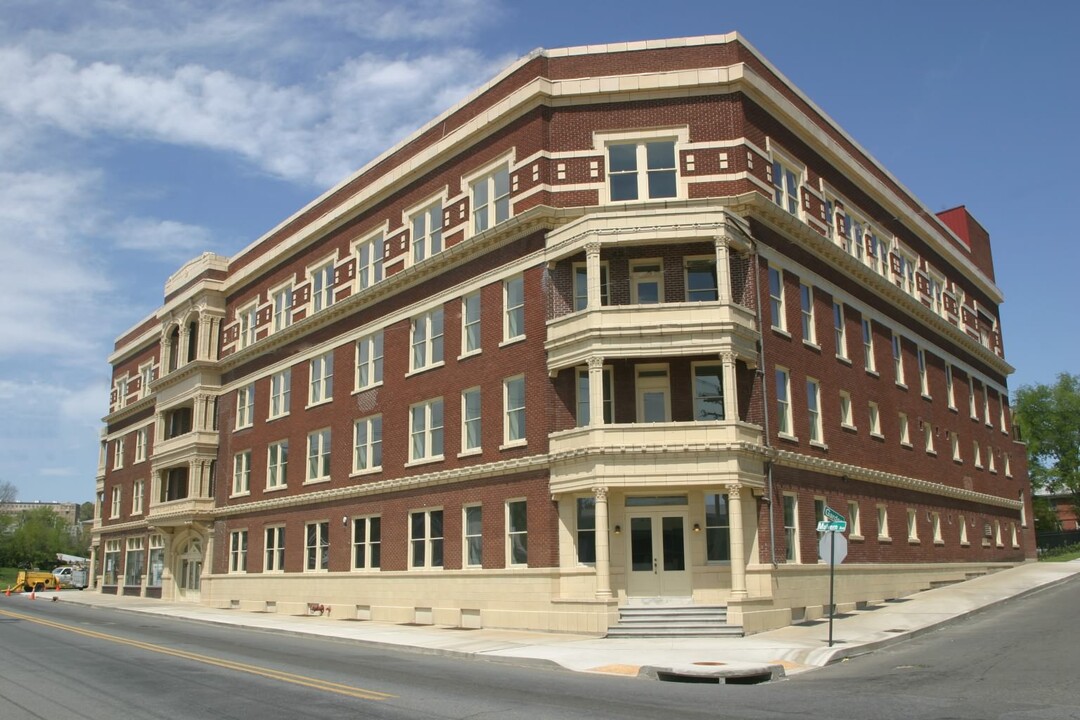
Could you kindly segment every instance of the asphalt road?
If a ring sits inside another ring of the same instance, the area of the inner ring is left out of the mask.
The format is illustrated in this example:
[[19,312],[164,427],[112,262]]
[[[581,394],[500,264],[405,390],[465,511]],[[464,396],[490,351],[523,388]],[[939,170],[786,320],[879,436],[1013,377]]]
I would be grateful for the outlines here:
[[900,646],[777,682],[752,686],[665,683],[628,678],[580,674],[548,668],[390,650],[286,634],[245,630],[113,610],[57,603],[0,603],[0,718],[84,718],[88,720],[321,719],[363,718],[538,719],[551,718],[792,718],[870,720],[1080,718],[1080,690],[1076,669],[1080,661],[1080,624],[1074,621],[1080,578],[999,607]]

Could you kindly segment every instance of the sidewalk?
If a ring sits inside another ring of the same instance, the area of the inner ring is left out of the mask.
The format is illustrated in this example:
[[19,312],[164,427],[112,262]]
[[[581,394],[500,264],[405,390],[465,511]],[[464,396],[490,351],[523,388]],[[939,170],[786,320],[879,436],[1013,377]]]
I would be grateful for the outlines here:
[[[437,627],[415,627],[374,622],[336,620],[331,617],[278,615],[210,608],[197,605],[75,591],[37,593],[38,602],[58,596],[60,601],[275,631],[355,640],[367,644],[434,654],[459,655],[518,662],[544,662],[571,670],[656,678],[665,674],[767,679],[800,672],[891,645],[942,626],[980,610],[1065,581],[1080,572],[1080,561],[1065,563],[1032,563],[847,614],[834,620],[834,647],[828,647],[828,619],[739,638],[607,639],[586,636],[487,629],[468,631]],[[0,607],[10,607],[17,596],[0,597]]]

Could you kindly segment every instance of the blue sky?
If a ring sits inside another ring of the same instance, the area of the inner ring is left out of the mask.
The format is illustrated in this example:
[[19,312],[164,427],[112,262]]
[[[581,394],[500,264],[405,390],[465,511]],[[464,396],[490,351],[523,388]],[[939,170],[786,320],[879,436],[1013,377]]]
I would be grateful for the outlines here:
[[1080,124],[1080,47],[1073,34],[1080,21],[1080,4],[1052,2],[1019,10],[1012,2],[704,2],[445,0],[277,0],[145,0],[0,0],[0,480],[14,482],[21,500],[92,500],[99,434],[108,401],[109,368],[105,360],[117,335],[157,308],[167,276],[204,249],[230,256],[517,58],[540,46],[545,48],[738,31],[934,211],[964,204],[992,234],[998,281],[1007,298],[1002,310],[1006,357],[1017,369],[1009,387],[1052,381],[1059,372],[1080,372],[1080,324],[1073,313],[1074,277],[1080,255],[1068,208],[1080,208],[1080,157],[1075,136]]

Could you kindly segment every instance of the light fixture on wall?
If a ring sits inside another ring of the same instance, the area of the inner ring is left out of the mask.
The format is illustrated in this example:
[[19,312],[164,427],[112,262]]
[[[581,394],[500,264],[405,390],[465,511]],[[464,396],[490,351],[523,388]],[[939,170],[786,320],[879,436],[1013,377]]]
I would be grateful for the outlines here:
[[694,523],[693,528],[693,532],[696,533],[700,533],[701,531],[701,527],[699,523]]
[[621,533],[621,526],[617,524],[617,525],[614,526],[614,531],[613,531],[615,535],[620,535]]
[[342,527],[347,526],[348,522],[348,520],[347,516],[343,516],[342,519]]

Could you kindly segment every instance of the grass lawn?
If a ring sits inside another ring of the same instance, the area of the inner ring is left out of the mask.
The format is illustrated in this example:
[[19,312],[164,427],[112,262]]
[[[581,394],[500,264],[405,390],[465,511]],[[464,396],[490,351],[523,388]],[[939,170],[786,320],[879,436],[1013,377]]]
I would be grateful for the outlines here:
[[1040,561],[1049,562],[1065,562],[1080,559],[1080,549],[1076,549],[1068,552],[1048,557],[1044,557],[1040,558]]
[[1,567],[0,570],[0,590],[11,586],[15,581],[19,572],[18,568]]

